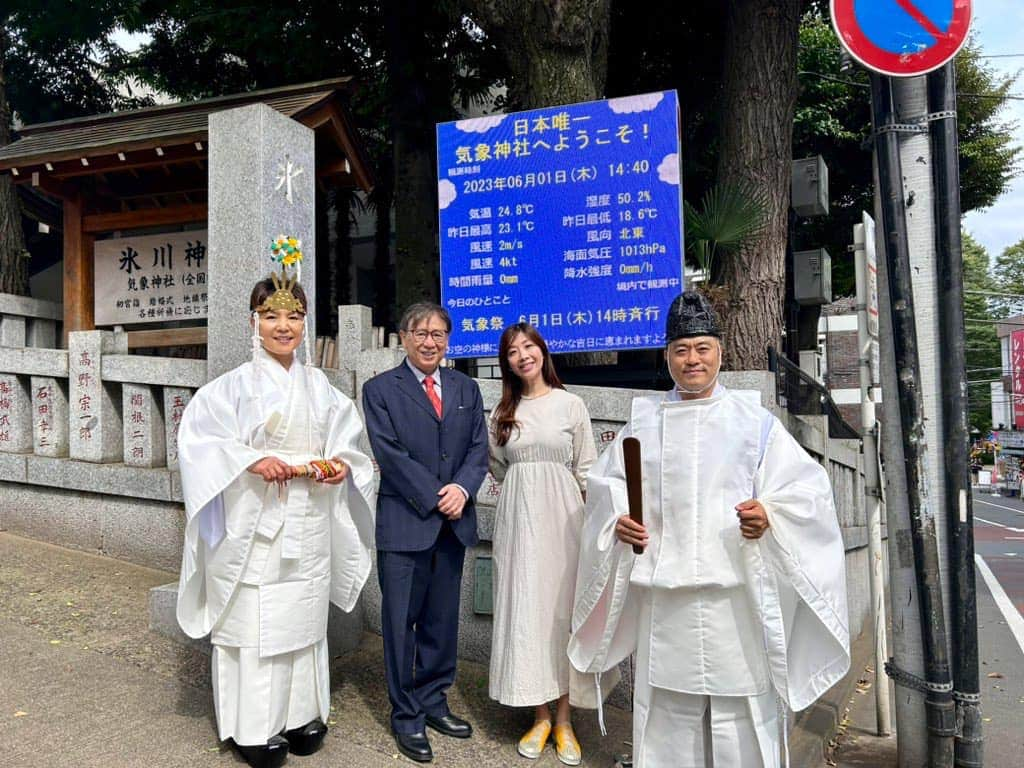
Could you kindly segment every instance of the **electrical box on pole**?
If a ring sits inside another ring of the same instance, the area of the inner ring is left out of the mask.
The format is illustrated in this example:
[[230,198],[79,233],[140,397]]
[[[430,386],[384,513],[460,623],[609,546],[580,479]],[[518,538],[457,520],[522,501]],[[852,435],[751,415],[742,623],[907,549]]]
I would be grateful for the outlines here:
[[803,217],[814,217],[829,214],[829,192],[828,169],[821,155],[792,161],[791,192],[791,205],[797,215]]
[[798,251],[793,254],[794,280],[794,299],[800,306],[811,306],[827,304],[832,301],[831,268],[831,257],[824,248],[810,250]]

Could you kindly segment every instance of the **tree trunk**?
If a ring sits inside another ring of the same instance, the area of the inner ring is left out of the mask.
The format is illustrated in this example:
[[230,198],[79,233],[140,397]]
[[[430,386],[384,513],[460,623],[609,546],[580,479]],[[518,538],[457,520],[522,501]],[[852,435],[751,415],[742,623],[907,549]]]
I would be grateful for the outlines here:
[[351,211],[355,201],[355,191],[351,188],[341,188],[335,187],[332,202],[334,220],[333,225],[333,256],[335,263],[335,295],[336,307],[353,303],[352,287],[354,278],[352,236],[352,220]]
[[380,182],[373,190],[371,198],[375,216],[373,285],[374,283],[373,323],[390,331],[396,329],[394,278],[392,267],[392,231],[391,214],[394,197],[392,189],[393,177],[389,161],[385,159],[380,170]]
[[[10,174],[0,174],[0,293],[27,295],[28,287],[27,253],[22,226],[21,205]],[[7,50],[7,32],[0,29],[0,146],[6,146],[10,141],[11,116],[6,96],[6,84],[3,65]]]
[[515,109],[527,109],[594,100],[603,96],[607,70],[608,36],[610,0],[567,0],[560,2],[545,0],[464,0],[464,6],[478,24],[504,53],[510,71],[509,100]]
[[423,33],[423,18],[436,12],[430,0],[398,0],[389,4],[385,22],[388,48],[388,73],[391,98],[391,122],[394,170],[396,281],[396,300],[400,310],[417,301],[435,301],[439,298],[437,190],[431,83],[427,82],[427,67],[421,64],[439,53],[430,47],[430,38]]
[[768,208],[766,226],[759,237],[738,252],[724,259],[723,280],[726,290],[726,311],[721,319],[724,333],[724,368],[735,370],[766,368],[768,345],[779,345],[782,333],[785,284],[785,265],[794,109],[797,95],[796,62],[801,0],[727,0],[720,157],[718,171],[718,182],[747,182],[765,190]]
[[[603,97],[607,71],[610,0],[566,0],[559,2],[544,0],[464,0],[465,9],[504,54],[510,73],[508,99],[514,109],[530,109],[597,100]],[[564,357],[570,366],[613,364],[617,362],[617,353],[611,352],[572,353]]]

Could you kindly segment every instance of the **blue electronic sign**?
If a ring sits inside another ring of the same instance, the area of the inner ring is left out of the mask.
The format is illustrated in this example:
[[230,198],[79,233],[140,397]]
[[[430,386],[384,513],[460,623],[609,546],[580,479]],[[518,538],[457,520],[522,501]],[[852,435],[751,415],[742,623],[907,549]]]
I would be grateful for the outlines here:
[[682,288],[683,264],[678,100],[674,90],[595,102],[469,119],[437,125],[442,302],[453,318],[450,357],[496,355],[501,331],[509,324],[525,320],[539,328],[553,353],[663,347],[664,343],[664,312]]

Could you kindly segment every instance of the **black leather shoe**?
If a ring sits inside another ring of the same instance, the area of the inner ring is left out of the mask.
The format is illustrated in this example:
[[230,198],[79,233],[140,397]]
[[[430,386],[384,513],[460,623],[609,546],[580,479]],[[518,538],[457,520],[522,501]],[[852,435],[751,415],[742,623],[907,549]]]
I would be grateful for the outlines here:
[[283,732],[287,740],[292,754],[303,756],[311,755],[319,749],[328,729],[321,719],[317,718],[304,726]]
[[244,746],[235,743],[235,747],[244,760],[253,768],[280,768],[284,763],[289,751],[288,741],[280,735],[275,735],[268,740],[267,744],[263,745]]
[[419,762],[427,763],[433,761],[433,753],[428,739],[424,731],[413,733],[393,733],[399,751],[409,759]]
[[447,736],[458,738],[469,738],[472,734],[472,727],[469,722],[450,713],[437,717],[426,714],[426,725],[431,728]]

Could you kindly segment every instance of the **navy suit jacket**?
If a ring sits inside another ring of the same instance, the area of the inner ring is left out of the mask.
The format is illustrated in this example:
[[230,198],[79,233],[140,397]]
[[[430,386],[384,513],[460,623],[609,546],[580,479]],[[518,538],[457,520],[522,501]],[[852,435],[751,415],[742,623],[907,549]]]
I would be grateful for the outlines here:
[[464,374],[448,368],[439,368],[443,411],[442,419],[438,417],[424,390],[404,360],[400,365],[369,380],[363,387],[363,403],[367,431],[374,456],[380,467],[381,479],[377,502],[376,547],[384,551],[422,551],[434,545],[445,517],[437,509],[439,489],[450,483],[458,483],[470,494],[461,518],[451,523],[453,531],[465,547],[478,544],[475,496],[488,470],[488,444],[482,399],[478,386]]

